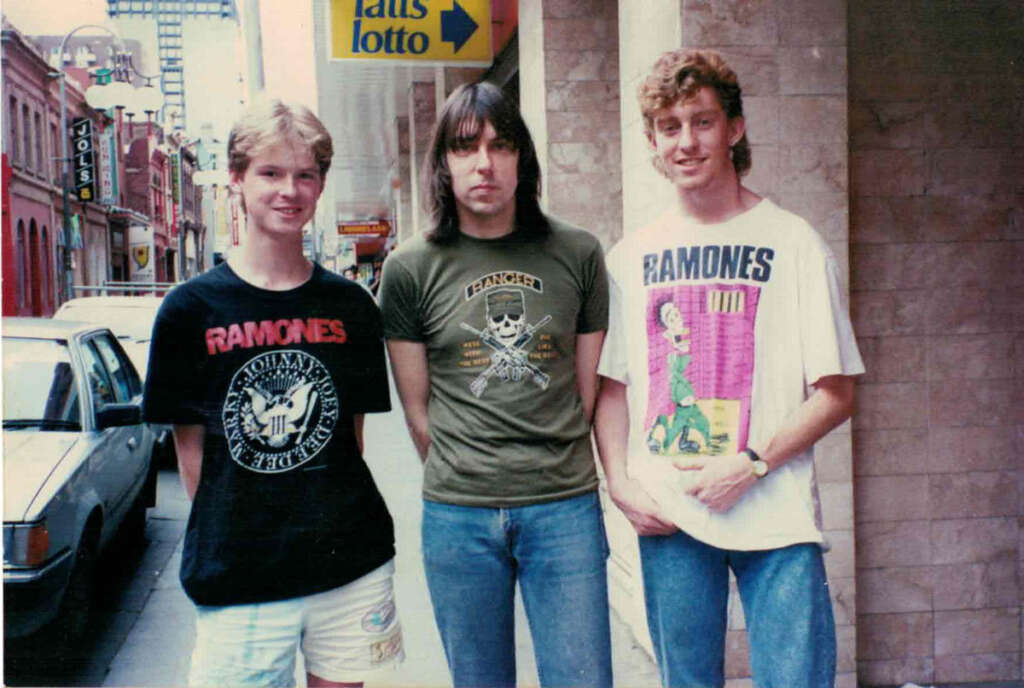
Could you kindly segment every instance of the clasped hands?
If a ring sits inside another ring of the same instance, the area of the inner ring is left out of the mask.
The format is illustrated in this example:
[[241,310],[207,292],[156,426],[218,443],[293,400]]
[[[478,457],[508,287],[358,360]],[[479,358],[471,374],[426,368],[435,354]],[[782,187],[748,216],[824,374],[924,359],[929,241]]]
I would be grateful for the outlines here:
[[[697,499],[712,511],[723,512],[735,505],[757,480],[751,469],[751,461],[744,452],[728,456],[695,455],[677,458],[673,464],[678,470],[696,472],[695,479],[686,492]],[[613,500],[640,535],[667,535],[679,530],[672,522],[661,516],[658,505],[635,479],[627,477],[609,485],[609,492]]]
[[679,457],[674,460],[674,466],[679,470],[696,472],[695,480],[685,491],[713,511],[724,512],[736,504],[757,480],[751,468],[751,462],[746,453],[741,452],[728,456],[718,456],[696,455]]

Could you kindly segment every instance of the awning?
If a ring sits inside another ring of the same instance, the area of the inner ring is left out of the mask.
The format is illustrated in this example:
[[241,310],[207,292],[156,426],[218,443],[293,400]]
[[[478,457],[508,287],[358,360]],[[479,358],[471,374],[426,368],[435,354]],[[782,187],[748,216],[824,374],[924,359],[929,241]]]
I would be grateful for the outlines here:
[[371,238],[361,237],[357,240],[356,247],[356,252],[359,257],[375,256],[381,253],[385,246],[386,242],[386,238]]
[[129,208],[112,205],[108,207],[108,214],[111,219],[121,220],[135,224],[150,225],[149,218],[143,214]]

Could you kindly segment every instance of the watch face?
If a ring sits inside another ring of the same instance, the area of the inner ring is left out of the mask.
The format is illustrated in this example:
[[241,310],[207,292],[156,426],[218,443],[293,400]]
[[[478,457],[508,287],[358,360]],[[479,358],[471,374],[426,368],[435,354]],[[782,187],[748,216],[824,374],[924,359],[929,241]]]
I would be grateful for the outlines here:
[[764,477],[768,471],[768,467],[766,463],[762,460],[757,460],[753,462],[753,468],[755,475],[759,478]]

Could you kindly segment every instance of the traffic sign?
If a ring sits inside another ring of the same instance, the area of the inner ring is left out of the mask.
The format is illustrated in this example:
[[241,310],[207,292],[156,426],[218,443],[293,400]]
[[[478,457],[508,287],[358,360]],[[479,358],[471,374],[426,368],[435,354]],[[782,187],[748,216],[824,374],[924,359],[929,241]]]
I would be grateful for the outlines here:
[[466,66],[486,66],[492,63],[490,0],[330,0],[331,58],[341,60],[380,60],[423,63],[455,63]]

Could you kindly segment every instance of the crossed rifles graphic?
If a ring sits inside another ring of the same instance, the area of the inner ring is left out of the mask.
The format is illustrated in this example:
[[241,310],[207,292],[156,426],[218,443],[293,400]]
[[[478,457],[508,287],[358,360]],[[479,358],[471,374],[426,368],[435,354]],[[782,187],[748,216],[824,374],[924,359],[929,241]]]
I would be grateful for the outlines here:
[[551,378],[528,360],[528,353],[523,348],[532,338],[535,332],[551,320],[551,316],[547,315],[534,325],[527,325],[511,344],[503,344],[492,332],[479,330],[466,323],[460,323],[461,327],[475,335],[495,352],[490,366],[478,375],[470,385],[471,392],[478,398],[482,395],[488,384],[491,377],[498,375],[503,379],[519,380],[523,369],[531,374],[534,382],[542,389],[546,389]]

